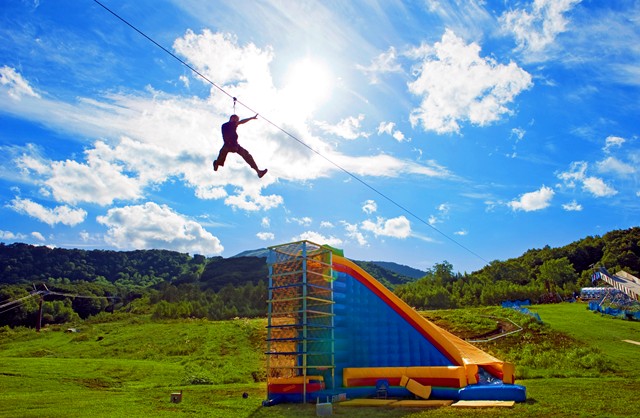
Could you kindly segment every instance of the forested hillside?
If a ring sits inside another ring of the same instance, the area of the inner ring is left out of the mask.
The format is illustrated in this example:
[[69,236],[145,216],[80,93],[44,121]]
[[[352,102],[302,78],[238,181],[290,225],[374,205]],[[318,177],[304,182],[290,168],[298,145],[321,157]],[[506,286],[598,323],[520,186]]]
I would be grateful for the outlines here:
[[600,237],[587,237],[563,247],[535,249],[528,250],[520,257],[503,261],[494,261],[480,270],[469,274],[454,273],[453,266],[446,261],[435,265],[424,278],[415,282],[396,288],[395,292],[408,303],[419,308],[451,308],[467,306],[496,305],[506,300],[529,299],[534,302],[551,302],[570,297],[582,287],[591,285],[591,277],[595,268],[603,266],[613,273],[623,270],[638,277],[640,271],[640,227],[635,227],[630,229],[612,231]]
[[[43,323],[59,323],[120,310],[154,314],[161,318],[204,317],[212,319],[262,315],[265,311],[267,267],[263,258],[253,257],[230,258],[214,257],[210,258],[163,250],[117,251],[62,249],[16,243],[10,245],[0,244],[0,325],[32,325],[36,324],[39,298],[43,296]],[[31,297],[36,290],[44,293]]]
[[[37,318],[39,300],[43,299],[43,323],[59,323],[121,311],[152,314],[158,318],[205,317],[211,319],[223,319],[238,316],[261,316],[266,312],[268,270],[264,257],[207,257],[162,250],[146,250],[122,252],[98,250],[54,249],[23,244],[0,245],[0,325],[35,325]],[[494,261],[480,270],[472,273],[455,273],[453,265],[445,261],[435,264],[421,279],[416,280],[382,267],[380,263],[357,261],[362,267],[414,307],[423,309],[446,308],[500,304],[503,300],[530,299],[535,302],[552,301],[573,296],[582,286],[590,285],[593,268],[603,266],[613,273],[622,269],[636,276],[640,274],[640,227],[613,231],[602,236],[588,237],[560,248],[530,249],[520,257],[503,261]]]

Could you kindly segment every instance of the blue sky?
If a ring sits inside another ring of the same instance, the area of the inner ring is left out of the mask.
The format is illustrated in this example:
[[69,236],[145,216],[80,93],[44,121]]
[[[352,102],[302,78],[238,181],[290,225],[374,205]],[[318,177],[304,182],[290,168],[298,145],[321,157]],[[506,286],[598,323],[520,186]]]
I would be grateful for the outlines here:
[[[73,248],[122,250],[154,248],[228,257],[243,251],[304,239],[341,247],[351,259],[392,261],[423,269],[448,260],[456,271],[475,271],[489,262],[519,256],[528,249],[564,245],[582,238],[640,224],[640,1],[552,0],[520,1],[297,1],[101,0],[105,5],[213,82],[213,86],[91,0],[3,0],[0,13],[0,241]],[[211,164],[222,144],[220,127],[234,111],[232,97],[238,97],[236,112],[243,118],[259,113],[258,119],[238,127],[240,142],[269,173],[260,180],[238,155],[229,154],[226,165],[215,173]]]

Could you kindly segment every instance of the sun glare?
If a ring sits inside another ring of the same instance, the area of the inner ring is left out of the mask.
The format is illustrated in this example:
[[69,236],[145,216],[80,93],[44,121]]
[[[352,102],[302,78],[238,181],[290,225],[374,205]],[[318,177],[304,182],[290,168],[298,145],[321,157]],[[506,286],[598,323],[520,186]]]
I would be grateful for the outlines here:
[[332,88],[331,73],[329,68],[320,62],[307,58],[293,64],[290,68],[287,75],[284,90],[287,100],[293,101],[292,106],[303,116],[308,116],[324,102],[329,98]]

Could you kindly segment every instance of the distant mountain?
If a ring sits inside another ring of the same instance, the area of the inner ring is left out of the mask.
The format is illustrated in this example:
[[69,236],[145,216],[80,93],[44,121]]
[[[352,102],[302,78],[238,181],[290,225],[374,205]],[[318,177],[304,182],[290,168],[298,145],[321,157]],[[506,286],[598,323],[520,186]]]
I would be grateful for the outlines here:
[[370,262],[391,271],[399,274],[405,276],[415,279],[419,279],[424,277],[427,273],[424,271],[416,269],[412,267],[392,262],[378,261],[372,261]]
[[246,257],[260,257],[264,258],[268,257],[269,249],[265,248],[260,248],[262,249],[248,250],[244,251],[238,254],[231,257],[229,258]]
[[[398,285],[414,281],[425,276],[426,272],[404,265],[398,264],[393,262],[373,261],[359,261],[353,260],[375,278],[391,289]],[[230,258],[247,257],[259,257],[266,258],[269,251],[266,247],[261,249],[249,250],[240,253]]]
[[[399,273],[381,265],[376,262],[353,260],[356,264],[362,268],[373,277],[392,291],[396,286],[416,281],[416,279]],[[395,264],[394,262],[389,264]],[[396,264],[395,266],[400,266]]]

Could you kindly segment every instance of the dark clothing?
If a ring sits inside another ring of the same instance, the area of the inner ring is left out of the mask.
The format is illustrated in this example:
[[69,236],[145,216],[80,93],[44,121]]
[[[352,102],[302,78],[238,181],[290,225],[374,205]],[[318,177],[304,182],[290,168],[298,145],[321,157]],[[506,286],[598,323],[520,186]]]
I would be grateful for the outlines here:
[[224,144],[220,151],[217,159],[213,163],[213,167],[214,171],[217,171],[219,167],[223,166],[227,155],[229,152],[238,153],[249,164],[251,168],[255,170],[259,178],[261,178],[267,173],[268,169],[259,170],[253,158],[249,152],[238,144],[238,135],[236,131],[238,125],[240,125],[257,118],[257,114],[253,117],[240,120],[237,115],[232,115],[229,121],[223,124],[221,128]]
[[249,152],[238,144],[238,135],[236,131],[238,124],[237,122],[230,121],[223,124],[221,128],[224,144],[219,153],[217,160],[217,166],[224,166],[227,154],[230,152],[239,154],[248,163],[250,167],[257,171],[258,171],[257,165]]
[[238,135],[236,131],[238,124],[235,122],[230,121],[225,123],[221,126],[222,135],[225,145],[228,145],[232,147],[238,145]]
[[229,145],[226,142],[220,150],[219,155],[217,159],[217,166],[223,166],[226,159],[227,154],[230,152],[236,153],[243,157],[244,160],[248,163],[250,167],[257,171],[258,169],[256,164],[253,158],[250,153],[236,142],[235,146]]

